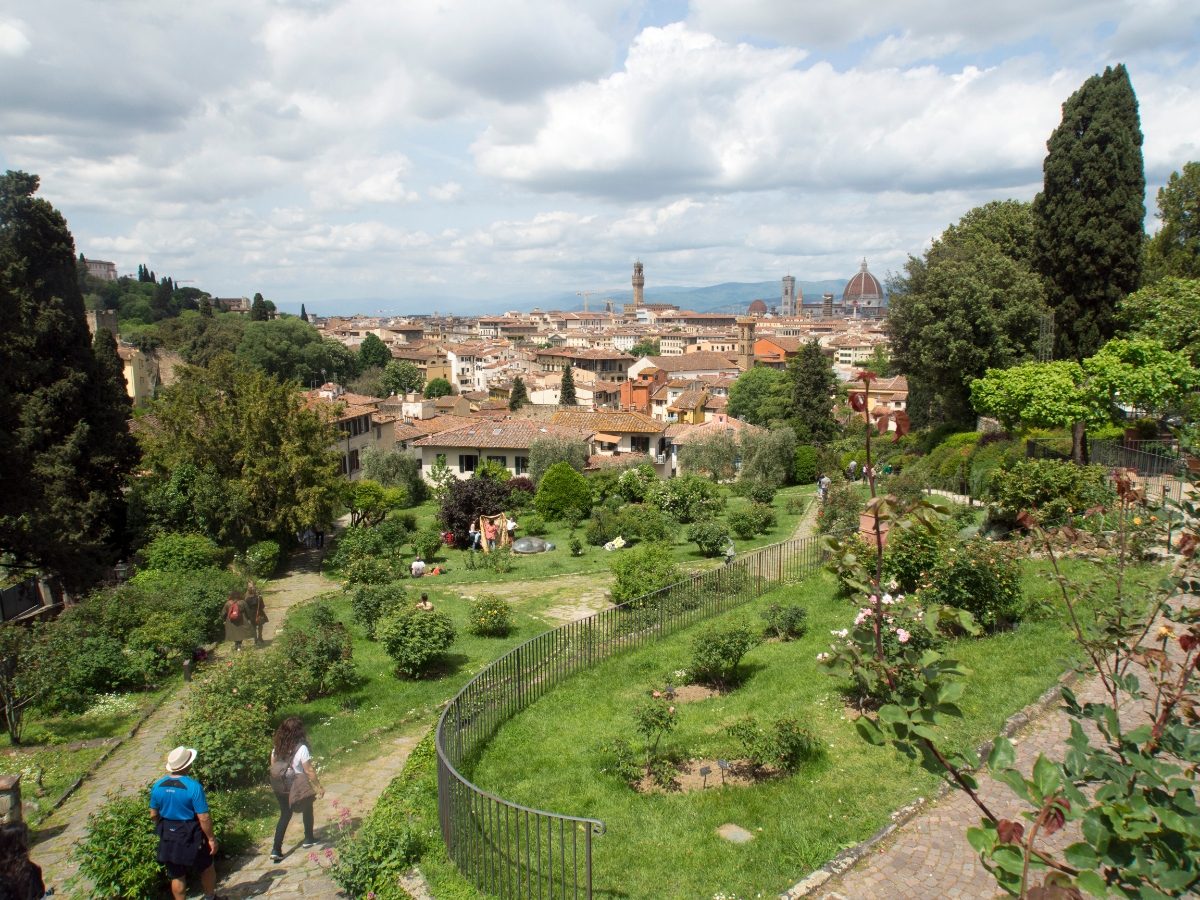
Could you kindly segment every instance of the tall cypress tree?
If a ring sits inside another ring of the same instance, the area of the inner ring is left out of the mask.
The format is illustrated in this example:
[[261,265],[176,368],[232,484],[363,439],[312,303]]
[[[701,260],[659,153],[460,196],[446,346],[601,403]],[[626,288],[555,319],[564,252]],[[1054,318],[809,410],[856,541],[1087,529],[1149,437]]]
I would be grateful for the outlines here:
[[1047,141],[1048,154],[1044,163],[1044,188],[1034,201],[1036,236],[1035,265],[1048,282],[1048,301],[1055,314],[1057,357],[1076,360],[1092,355],[1113,333],[1116,302],[1139,286],[1145,215],[1145,181],[1138,104],[1125,67],[1120,64],[1088,79],[1063,105],[1062,122]]
[[300,315],[301,320],[307,323],[309,320],[308,316],[306,312],[305,306],[302,302],[302,305]]
[[64,218],[46,201],[32,197],[38,187],[37,176],[11,171],[0,179],[0,553],[7,554],[13,566],[53,572],[72,590],[90,584],[115,557],[121,542],[121,489],[136,457],[125,420],[129,408],[116,397],[117,378],[124,380],[110,335],[99,356],[93,349],[77,279],[73,240]]
[[836,423],[833,417],[833,399],[837,381],[830,362],[823,354],[817,341],[813,340],[803,345],[799,351],[788,364],[788,375],[792,383],[792,426],[799,441],[807,443],[822,443],[832,438],[836,432]]
[[572,367],[569,365],[564,368],[560,385],[560,404],[566,406],[573,406],[577,405],[577,401],[574,381]]
[[529,398],[526,386],[522,377],[518,375],[514,377],[512,385],[508,407],[512,411],[517,411],[523,406],[529,403]]

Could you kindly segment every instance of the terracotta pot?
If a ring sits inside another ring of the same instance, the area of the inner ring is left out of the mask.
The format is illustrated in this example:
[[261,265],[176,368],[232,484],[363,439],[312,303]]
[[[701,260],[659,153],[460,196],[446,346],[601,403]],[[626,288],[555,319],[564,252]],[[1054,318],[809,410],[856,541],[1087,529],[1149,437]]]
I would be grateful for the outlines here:
[[[860,519],[859,532],[873,547],[875,540],[875,516],[865,512],[860,514]],[[880,524],[880,531],[884,544],[886,545],[890,523],[885,521]]]

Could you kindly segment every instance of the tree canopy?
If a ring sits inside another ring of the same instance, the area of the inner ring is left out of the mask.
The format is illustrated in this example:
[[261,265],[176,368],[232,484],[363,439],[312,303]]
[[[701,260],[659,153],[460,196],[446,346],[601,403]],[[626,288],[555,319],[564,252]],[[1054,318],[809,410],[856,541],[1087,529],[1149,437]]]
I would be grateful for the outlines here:
[[797,355],[789,361],[787,371],[792,391],[790,415],[790,422],[797,438],[804,443],[822,443],[833,438],[837,430],[837,424],[833,417],[833,400],[837,385],[837,380],[829,360],[824,356],[817,341],[813,340],[803,345]]
[[106,332],[93,344],[86,322],[72,235],[60,213],[48,202],[34,197],[40,183],[35,175],[10,171],[0,179],[0,550],[9,566],[39,568],[58,575],[72,590],[92,583],[116,557],[123,539],[124,479],[136,461],[136,447],[128,433],[129,403],[114,342]]
[[1138,104],[1125,66],[1118,65],[1088,79],[1063,105],[1062,121],[1049,138],[1044,166],[1044,186],[1033,205],[1036,228],[1036,267],[1046,279],[1048,301],[1055,314],[1055,358],[1080,360],[1094,353],[1114,332],[1114,313],[1118,300],[1139,286],[1144,236],[1145,183]]
[[1162,223],[1158,232],[1147,241],[1145,259],[1145,279],[1147,283],[1168,276],[1191,279],[1200,278],[1200,162],[1187,162],[1181,172],[1173,172],[1167,184],[1157,192],[1157,216]]
[[728,414],[758,425],[766,425],[787,419],[791,411],[792,395],[792,383],[785,371],[757,365],[739,376],[729,389]]
[[647,356],[656,356],[660,355],[660,341],[657,339],[644,338],[632,346],[629,352],[632,356],[639,358]]
[[732,479],[736,473],[736,466],[739,456],[739,445],[734,436],[726,432],[717,432],[685,443],[679,451],[679,460],[680,468],[687,472],[705,475],[714,482]]
[[428,399],[434,399],[453,394],[454,390],[449,381],[443,378],[435,378],[426,384],[424,392],[424,397]]
[[424,386],[425,377],[417,365],[407,360],[399,361],[393,359],[384,366],[381,381],[384,390],[389,394],[405,395],[409,393],[420,392]]
[[373,367],[383,368],[392,361],[391,352],[383,341],[373,333],[367,333],[359,347],[359,366],[361,371]]
[[324,338],[313,326],[292,316],[269,321],[251,321],[246,324],[237,351],[237,358],[279,379],[295,381],[306,387],[330,381],[345,381],[358,373],[358,357],[338,341]]
[[910,393],[908,412],[917,426],[971,420],[970,383],[991,368],[1008,366],[1032,358],[1045,310],[1043,280],[1033,271],[1034,223],[1030,204],[1000,200],[969,211],[957,224],[949,227],[921,258],[909,257],[904,274],[891,282],[888,330],[892,340],[892,365],[908,377]]
[[1185,278],[1166,277],[1124,298],[1118,306],[1118,317],[1134,336],[1159,340],[1167,349],[1184,351],[1190,354],[1193,364],[1200,365],[1200,278]]
[[560,404],[566,406],[573,406],[577,405],[576,391],[575,386],[572,367],[568,365],[563,370],[560,385]]
[[529,403],[529,398],[524,379],[518,375],[513,379],[508,408],[512,411],[516,411]]
[[263,538],[282,539],[307,527],[331,522],[341,501],[343,489],[339,455],[333,448],[338,437],[327,413],[307,407],[293,384],[277,380],[257,369],[220,356],[209,368],[187,367],[152,405],[148,426],[138,433],[148,470],[137,487],[149,527],[203,532],[223,544],[244,545]]

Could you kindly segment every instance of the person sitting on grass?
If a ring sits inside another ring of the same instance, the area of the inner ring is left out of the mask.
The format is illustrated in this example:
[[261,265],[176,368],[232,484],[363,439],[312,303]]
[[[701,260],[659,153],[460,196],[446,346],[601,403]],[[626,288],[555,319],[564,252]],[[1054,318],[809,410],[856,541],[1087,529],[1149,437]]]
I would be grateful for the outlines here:
[[411,574],[413,578],[421,578],[425,573],[425,563],[420,555],[418,555],[411,564]]

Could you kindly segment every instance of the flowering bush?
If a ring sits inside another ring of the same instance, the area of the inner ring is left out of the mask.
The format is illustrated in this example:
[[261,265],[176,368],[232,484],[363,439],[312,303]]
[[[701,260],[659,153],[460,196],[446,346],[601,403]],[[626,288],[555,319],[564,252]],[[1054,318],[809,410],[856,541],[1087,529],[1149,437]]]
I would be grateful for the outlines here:
[[846,483],[834,483],[830,487],[817,516],[817,528],[819,533],[838,538],[842,538],[855,534],[859,528],[859,517],[864,505],[861,495],[854,485]]
[[[385,803],[372,812],[356,832],[345,831],[338,841],[336,852],[330,848],[326,850],[326,858],[330,860],[329,874],[333,881],[353,898],[400,898],[408,895],[399,887],[398,879],[421,855],[423,842],[422,836],[402,810]],[[310,861],[319,861],[321,857],[311,854]]]
[[895,582],[897,590],[905,593],[914,591],[930,577],[942,559],[946,538],[943,529],[919,527],[898,528],[889,533],[883,568],[885,583]]
[[976,538],[961,545],[946,548],[938,565],[920,587],[921,602],[966,610],[985,628],[992,630],[1012,624],[1020,619],[1023,608],[1023,598],[1020,583],[1020,567],[1014,555],[1006,546],[980,538]]
[[729,531],[724,524],[711,519],[694,522],[689,528],[687,534],[688,540],[696,543],[702,555],[710,558],[722,554],[730,539]]
[[429,669],[452,644],[456,636],[453,622],[446,614],[434,611],[409,609],[392,614],[380,623],[378,632],[385,649],[396,665],[396,670],[400,675],[411,678],[418,678]]
[[307,626],[291,624],[280,635],[277,650],[273,648],[273,653],[283,664],[290,676],[293,695],[308,700],[342,691],[356,683],[358,676],[352,657],[352,642],[345,626],[334,618],[327,605],[318,602],[313,608],[310,621]]
[[1079,466],[1066,460],[1036,459],[1023,459],[1006,469],[996,470],[989,480],[989,495],[996,505],[1001,520],[1014,525],[1020,512],[1032,512],[1043,527],[1059,525],[1091,508],[1109,506],[1115,497],[1107,479],[1107,470],[1099,465]]
[[685,524],[718,515],[723,505],[723,499],[716,484],[703,477],[694,475],[685,475],[674,479],[656,480],[646,487],[645,502],[669,515],[679,522]]
[[471,602],[468,629],[474,635],[502,637],[510,633],[514,625],[511,607],[507,602],[497,596],[485,595]]

